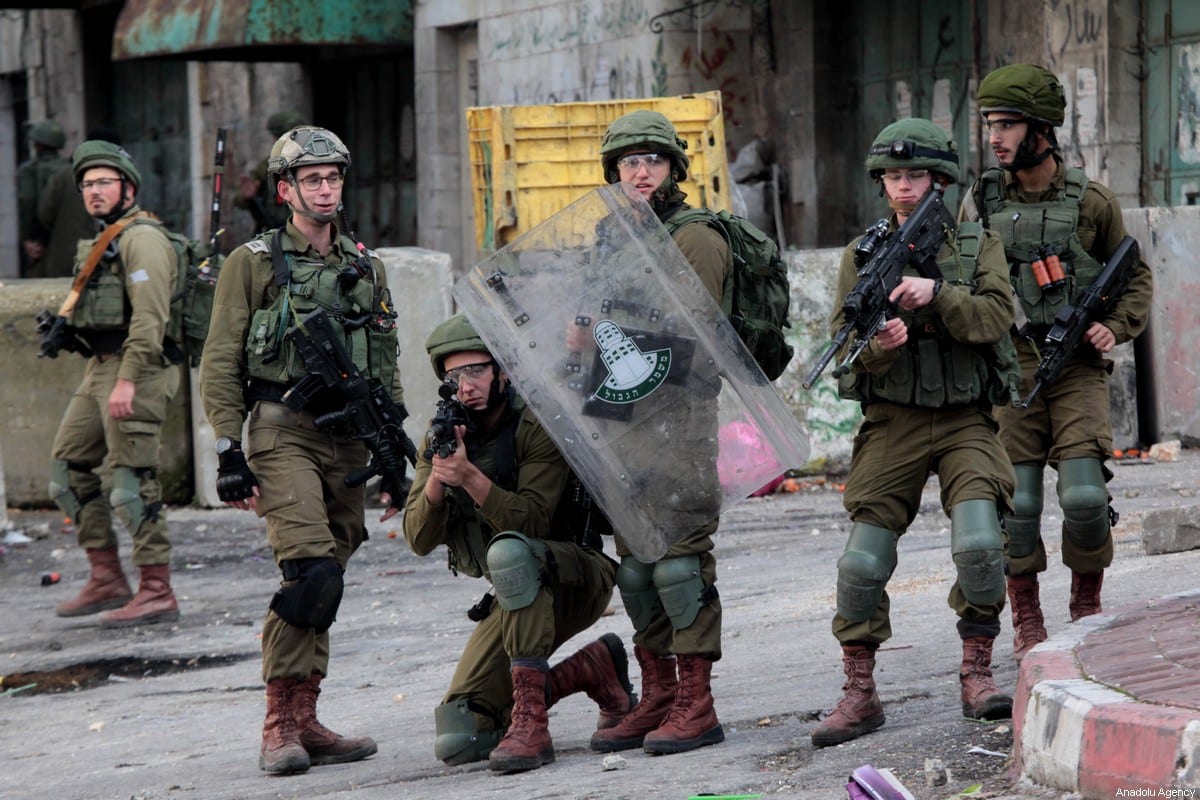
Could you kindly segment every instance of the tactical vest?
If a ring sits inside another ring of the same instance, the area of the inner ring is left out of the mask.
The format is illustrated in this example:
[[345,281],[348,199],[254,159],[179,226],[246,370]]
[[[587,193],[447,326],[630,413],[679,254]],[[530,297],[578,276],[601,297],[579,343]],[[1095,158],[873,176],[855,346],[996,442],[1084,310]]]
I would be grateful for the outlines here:
[[[319,308],[324,309],[336,331],[343,334],[345,346],[355,365],[366,377],[377,380],[390,391],[396,367],[398,340],[389,290],[381,289],[375,271],[354,281],[339,281],[339,273],[353,262],[349,257],[342,264],[331,264],[319,258],[280,250],[278,254],[284,263],[278,270],[273,264],[271,239],[276,232],[264,233],[244,245],[263,265],[275,271],[276,279],[267,290],[270,306],[254,311],[246,341],[247,365],[250,378],[289,386],[307,374],[303,360],[286,334],[306,315]],[[340,252],[350,254],[357,253],[354,241],[342,235],[338,241]],[[375,254],[367,250],[367,259],[375,259]]]
[[[1037,203],[1020,203],[1006,197],[1002,169],[990,168],[981,175],[977,201],[983,224],[1000,235],[1004,242],[1012,284],[1026,316],[1036,332],[1045,334],[1062,308],[1074,304],[1102,271],[1103,266],[1083,248],[1076,232],[1081,200],[1088,183],[1086,175],[1078,168],[1066,168],[1064,189],[1056,200]],[[1053,247],[1059,256],[1067,281],[1063,287],[1042,291],[1031,268],[1035,249],[1046,245]]]
[[[961,407],[980,402],[1008,402],[1019,375],[1015,350],[1007,335],[1001,342],[991,346],[972,345],[955,340],[950,336],[938,314],[927,305],[913,312],[901,310],[898,314],[908,328],[908,339],[888,369],[879,375],[862,370],[853,370],[839,378],[839,396],[867,404],[878,401],[925,408]],[[977,261],[984,233],[981,224],[966,222],[958,226],[956,239],[948,243],[937,263],[946,284],[976,288]],[[905,267],[904,275],[919,276],[916,268]]]
[[[136,225],[136,221],[129,224],[111,243],[83,289],[70,316],[70,325],[82,331],[103,334],[115,334],[119,332],[122,336],[100,336],[99,351],[110,351],[118,349],[131,320],[132,306],[126,293],[126,271],[119,251],[120,243]],[[83,239],[77,243],[73,274],[78,274],[91,251],[95,239]]]

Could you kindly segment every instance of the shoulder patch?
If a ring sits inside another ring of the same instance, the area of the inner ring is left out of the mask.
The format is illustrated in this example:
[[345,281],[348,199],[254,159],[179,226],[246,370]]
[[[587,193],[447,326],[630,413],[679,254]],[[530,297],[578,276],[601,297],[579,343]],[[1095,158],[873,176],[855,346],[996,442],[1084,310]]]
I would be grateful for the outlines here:
[[244,243],[244,246],[253,253],[260,254],[265,254],[269,253],[269,244],[261,239],[257,238]]

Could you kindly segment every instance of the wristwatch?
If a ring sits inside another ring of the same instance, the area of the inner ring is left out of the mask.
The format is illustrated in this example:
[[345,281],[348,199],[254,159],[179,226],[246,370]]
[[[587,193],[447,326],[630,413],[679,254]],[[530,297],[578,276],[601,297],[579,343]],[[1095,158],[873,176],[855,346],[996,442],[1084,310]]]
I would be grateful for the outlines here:
[[215,443],[215,450],[218,455],[221,455],[233,449],[240,448],[240,442],[227,437],[219,437]]
[[932,292],[932,297],[935,298],[937,297],[942,289],[943,285],[943,278],[937,278],[934,282]]

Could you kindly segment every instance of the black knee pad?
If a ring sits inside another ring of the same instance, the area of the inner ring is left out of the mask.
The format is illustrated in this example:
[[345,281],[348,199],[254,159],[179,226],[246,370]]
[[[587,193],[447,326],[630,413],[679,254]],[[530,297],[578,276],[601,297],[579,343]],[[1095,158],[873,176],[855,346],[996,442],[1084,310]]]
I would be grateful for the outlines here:
[[309,558],[283,561],[281,567],[285,583],[273,596],[270,606],[271,610],[288,624],[303,628],[312,628],[318,633],[323,633],[332,625],[342,598],[344,585],[342,571],[336,561],[330,558]]

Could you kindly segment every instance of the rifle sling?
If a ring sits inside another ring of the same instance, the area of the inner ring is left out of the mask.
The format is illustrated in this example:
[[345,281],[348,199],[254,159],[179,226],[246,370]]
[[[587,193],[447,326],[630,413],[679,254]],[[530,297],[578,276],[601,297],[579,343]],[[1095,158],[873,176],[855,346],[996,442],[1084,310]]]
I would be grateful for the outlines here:
[[104,231],[98,236],[87,256],[83,266],[74,278],[70,292],[60,308],[58,315],[69,319],[78,300],[91,277],[94,273],[110,243],[125,230],[124,229],[141,217],[146,212],[141,212],[137,215],[120,220],[106,227]]

